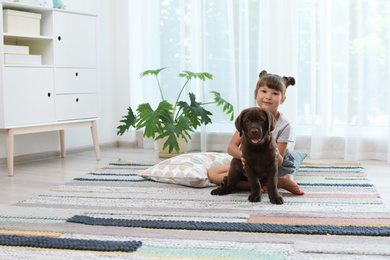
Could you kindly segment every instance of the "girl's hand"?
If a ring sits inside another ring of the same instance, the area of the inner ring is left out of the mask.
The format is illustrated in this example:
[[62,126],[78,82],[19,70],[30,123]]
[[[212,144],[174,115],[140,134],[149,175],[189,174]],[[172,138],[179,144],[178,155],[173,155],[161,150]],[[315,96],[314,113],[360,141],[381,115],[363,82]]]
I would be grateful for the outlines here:
[[278,166],[282,166],[281,165],[283,161],[283,156],[281,155],[279,150],[278,147],[276,147],[275,152],[275,158],[278,163]]
[[243,168],[245,169],[246,162],[244,158],[242,157],[241,156],[241,160]]

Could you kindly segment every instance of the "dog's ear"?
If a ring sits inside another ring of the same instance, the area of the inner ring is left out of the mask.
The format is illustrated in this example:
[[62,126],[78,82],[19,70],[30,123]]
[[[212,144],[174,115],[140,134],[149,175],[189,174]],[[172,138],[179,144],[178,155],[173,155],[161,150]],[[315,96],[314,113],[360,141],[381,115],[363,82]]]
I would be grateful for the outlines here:
[[240,136],[241,137],[243,133],[243,121],[242,123],[244,112],[245,114],[245,110],[243,110],[236,119],[235,121],[235,125],[238,132],[239,130]]
[[268,123],[268,130],[270,133],[275,129],[276,121],[274,117],[268,110],[264,110],[265,114],[267,115]]

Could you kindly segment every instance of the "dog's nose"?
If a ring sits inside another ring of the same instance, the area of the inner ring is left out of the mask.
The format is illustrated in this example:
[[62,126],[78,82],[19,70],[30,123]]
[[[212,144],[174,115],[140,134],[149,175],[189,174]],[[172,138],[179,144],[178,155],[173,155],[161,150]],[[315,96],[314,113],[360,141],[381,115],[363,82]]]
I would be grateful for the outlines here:
[[257,129],[251,129],[251,133],[254,134],[256,134],[260,131]]

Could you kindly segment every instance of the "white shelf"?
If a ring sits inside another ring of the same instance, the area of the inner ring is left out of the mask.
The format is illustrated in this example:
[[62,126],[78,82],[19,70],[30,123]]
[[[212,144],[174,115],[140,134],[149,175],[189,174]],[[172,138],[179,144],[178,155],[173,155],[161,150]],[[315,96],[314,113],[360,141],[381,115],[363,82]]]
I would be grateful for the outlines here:
[[6,33],[3,33],[4,38],[6,39],[19,40],[40,41],[47,40],[52,41],[53,39],[53,37],[51,36],[38,36],[22,35]]

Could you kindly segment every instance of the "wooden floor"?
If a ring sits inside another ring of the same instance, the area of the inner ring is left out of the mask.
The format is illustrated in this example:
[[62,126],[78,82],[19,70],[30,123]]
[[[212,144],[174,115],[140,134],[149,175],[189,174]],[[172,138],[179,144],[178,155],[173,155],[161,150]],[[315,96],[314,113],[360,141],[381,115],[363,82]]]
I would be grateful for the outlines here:
[[[63,158],[51,158],[37,161],[33,161],[15,165],[13,177],[8,177],[6,166],[0,167],[0,207],[12,204],[39,194],[51,188],[55,187],[92,170],[100,168],[121,158],[142,162],[157,162],[161,160],[157,155],[157,151],[132,148],[105,148],[101,150],[101,161],[96,161],[95,155],[93,151],[70,154]],[[390,209],[390,164],[377,161],[363,161],[362,163],[366,170],[367,175],[376,187],[386,204]],[[341,161],[339,160],[326,160],[329,161]]]

